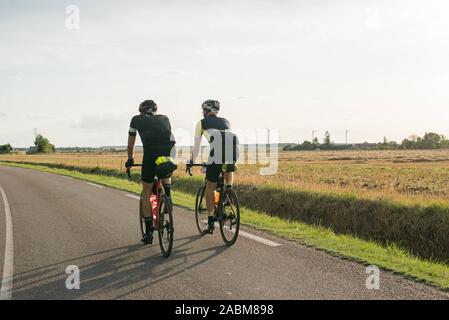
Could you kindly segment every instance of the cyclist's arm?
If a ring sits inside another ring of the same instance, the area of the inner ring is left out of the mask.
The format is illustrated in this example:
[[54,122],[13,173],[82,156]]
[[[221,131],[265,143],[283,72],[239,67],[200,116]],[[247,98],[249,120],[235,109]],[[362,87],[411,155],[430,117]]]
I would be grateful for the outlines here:
[[128,159],[132,159],[133,157],[135,141],[136,141],[136,136],[131,136],[130,134],[128,137],[128,149],[127,147],[128,153]]
[[133,119],[129,128],[128,141],[127,151],[128,153],[128,159],[132,159],[133,157],[135,143],[136,139],[137,131],[133,122],[134,118]]
[[197,124],[195,131],[194,142],[194,144],[192,158],[193,163],[195,163],[200,151],[201,142],[202,138],[202,125],[200,120]]

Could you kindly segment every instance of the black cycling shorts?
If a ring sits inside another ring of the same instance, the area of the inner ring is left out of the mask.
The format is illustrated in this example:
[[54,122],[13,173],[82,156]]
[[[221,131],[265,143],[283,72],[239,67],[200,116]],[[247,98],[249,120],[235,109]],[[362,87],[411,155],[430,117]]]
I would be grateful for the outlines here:
[[233,172],[237,169],[236,168],[235,164],[211,164],[206,166],[206,179],[211,182],[215,183],[217,182],[221,172],[222,172],[228,173]]
[[144,153],[142,165],[142,169],[141,173],[142,181],[146,183],[153,183],[155,179],[156,171],[156,159],[161,156],[170,157],[171,148],[162,148],[164,149],[156,148],[158,149],[152,148],[144,148]]

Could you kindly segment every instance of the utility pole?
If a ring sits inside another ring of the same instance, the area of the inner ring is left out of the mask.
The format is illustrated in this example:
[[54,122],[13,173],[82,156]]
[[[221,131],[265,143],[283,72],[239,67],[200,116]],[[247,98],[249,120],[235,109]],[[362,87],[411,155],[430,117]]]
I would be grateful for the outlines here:
[[346,146],[348,146],[348,133],[351,131],[346,129],[345,132],[346,142]]
[[268,143],[268,147],[270,147],[270,131],[272,131],[268,128],[267,127],[267,131]]
[[37,138],[37,130],[39,129],[35,128],[34,129],[35,138]]

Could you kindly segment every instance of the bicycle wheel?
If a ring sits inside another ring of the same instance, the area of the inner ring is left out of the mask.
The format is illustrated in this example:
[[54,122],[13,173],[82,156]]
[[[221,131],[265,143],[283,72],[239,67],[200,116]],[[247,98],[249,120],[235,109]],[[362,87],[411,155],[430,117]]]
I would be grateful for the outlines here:
[[142,236],[142,239],[145,236],[146,230],[144,217],[143,210],[142,197],[140,198],[139,211],[139,216],[140,228]]
[[196,197],[195,208],[195,215],[197,228],[200,234],[200,235],[204,235],[208,233],[208,217],[206,205],[205,192],[205,188],[204,186],[199,189],[199,190]]
[[166,195],[162,194],[159,200],[158,211],[159,215],[158,228],[159,243],[160,245],[161,251],[164,257],[169,257],[172,251],[174,230],[173,219],[172,207],[169,199]]
[[224,189],[224,194],[222,200],[219,218],[220,231],[222,236],[223,240],[227,246],[232,246],[236,241],[238,236],[240,225],[240,210],[239,201],[238,197],[236,193],[233,189]]

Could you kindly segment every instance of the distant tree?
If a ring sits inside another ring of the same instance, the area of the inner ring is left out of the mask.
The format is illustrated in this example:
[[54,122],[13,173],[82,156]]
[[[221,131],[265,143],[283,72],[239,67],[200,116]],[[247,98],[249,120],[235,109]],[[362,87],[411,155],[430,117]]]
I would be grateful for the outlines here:
[[401,148],[406,149],[439,149],[447,146],[446,138],[442,135],[437,134],[432,132],[426,132],[422,138],[418,136],[414,135],[409,137],[410,138],[402,140]]
[[11,145],[10,144],[6,144],[4,145],[0,145],[0,154],[9,154],[11,153],[13,149]]
[[427,149],[439,149],[441,146],[441,142],[443,139],[443,137],[441,135],[431,132],[428,133],[426,132],[422,140],[422,146]]
[[399,145],[394,141],[389,141],[385,136],[383,139],[383,142],[377,144],[377,149],[385,150],[389,150],[398,149],[399,147]]
[[441,148],[444,149],[449,149],[449,140],[448,140],[445,138],[444,137],[441,143]]
[[296,146],[291,144],[289,144],[283,147],[283,151],[290,151],[295,150]]
[[42,134],[38,134],[36,137],[36,138],[34,143],[37,148],[37,152],[42,153],[50,153],[55,152],[55,146],[49,142],[49,140],[41,135]]
[[331,137],[329,131],[326,131],[325,133],[325,137],[323,142],[323,146],[326,148],[330,148],[332,144],[331,139]]
[[399,147],[399,146],[397,142],[393,141],[389,141],[388,144],[388,149],[392,150],[400,148]]
[[401,148],[404,149],[413,149],[414,147],[415,142],[408,139],[404,139],[401,144]]
[[315,150],[316,148],[313,143],[312,143],[309,141],[304,141],[300,146],[301,150]]

